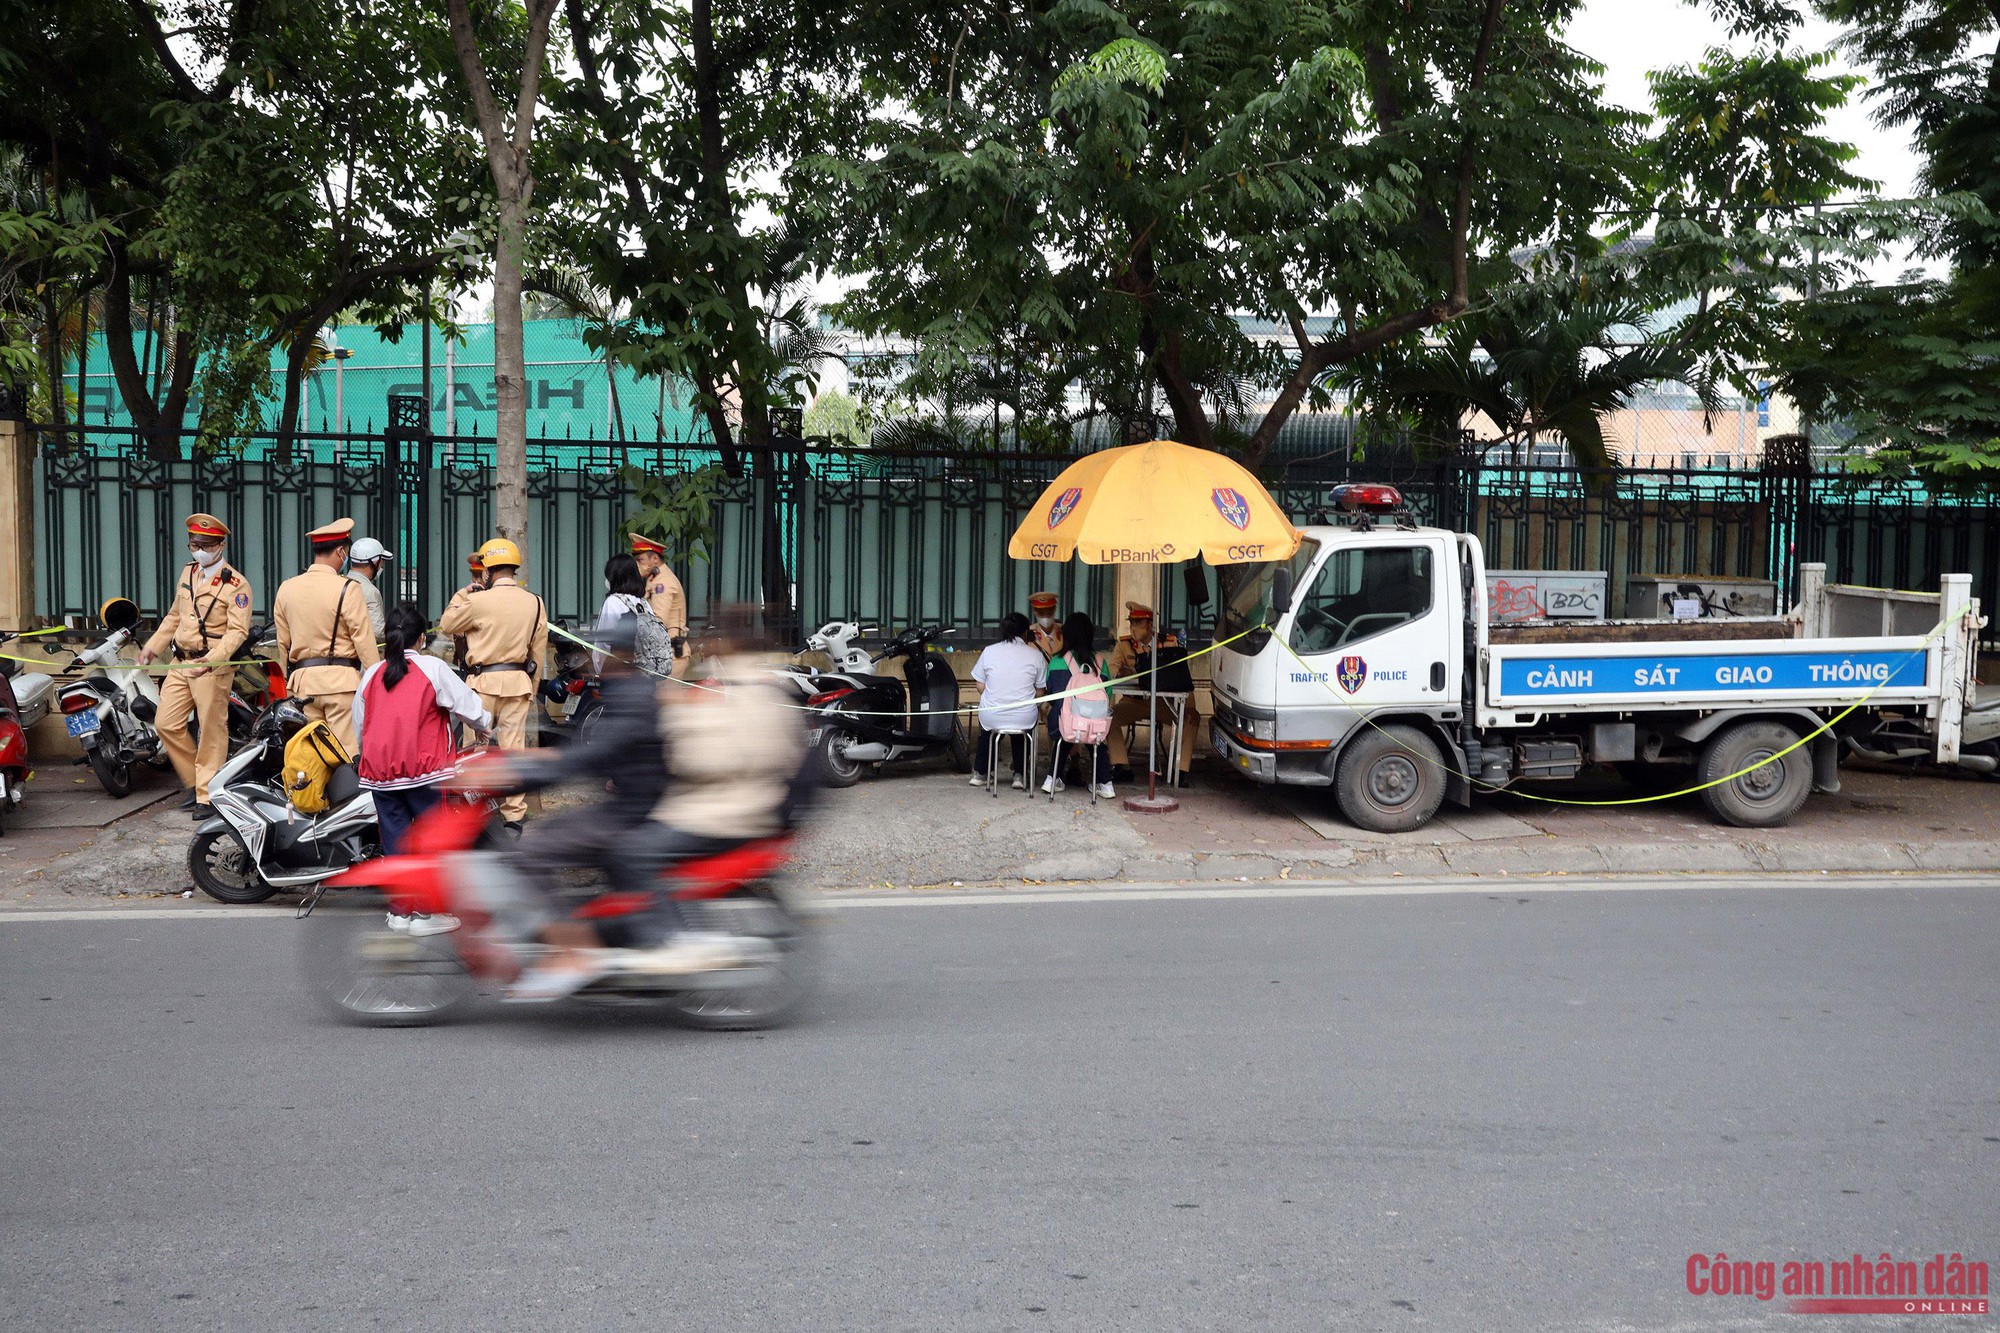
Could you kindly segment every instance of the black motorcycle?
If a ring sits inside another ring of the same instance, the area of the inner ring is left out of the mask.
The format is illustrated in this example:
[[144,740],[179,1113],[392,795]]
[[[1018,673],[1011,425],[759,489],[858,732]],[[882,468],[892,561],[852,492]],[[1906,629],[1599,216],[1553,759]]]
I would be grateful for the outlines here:
[[815,715],[807,719],[809,739],[817,756],[821,778],[828,786],[847,787],[859,780],[865,765],[923,758],[945,750],[961,773],[970,769],[970,747],[958,716],[959,683],[947,659],[931,645],[956,631],[943,627],[906,630],[869,660],[875,667],[892,658],[903,659],[899,673],[821,672],[815,677],[820,689],[805,701]]
[[596,671],[591,649],[566,639],[558,641],[554,674],[540,686],[539,695],[546,708],[540,734],[542,745],[560,745],[587,738],[600,719],[602,708],[601,681]]

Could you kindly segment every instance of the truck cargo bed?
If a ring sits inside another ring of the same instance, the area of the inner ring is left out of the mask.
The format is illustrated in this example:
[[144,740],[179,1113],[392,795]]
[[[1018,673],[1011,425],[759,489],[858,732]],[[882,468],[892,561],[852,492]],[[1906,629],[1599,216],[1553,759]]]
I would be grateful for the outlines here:
[[1705,642],[1778,639],[1797,636],[1796,624],[1784,617],[1710,618],[1682,621],[1665,620],[1565,621],[1498,623],[1489,626],[1489,641],[1496,646],[1536,644]]

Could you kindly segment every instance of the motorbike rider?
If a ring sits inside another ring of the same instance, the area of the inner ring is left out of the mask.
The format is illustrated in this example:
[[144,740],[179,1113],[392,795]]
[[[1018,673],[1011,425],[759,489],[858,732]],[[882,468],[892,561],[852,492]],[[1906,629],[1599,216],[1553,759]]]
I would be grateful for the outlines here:
[[[551,903],[560,900],[560,873],[571,868],[612,869],[615,847],[645,821],[659,800],[667,780],[659,723],[658,682],[634,666],[636,624],[629,614],[600,629],[595,637],[601,659],[602,718],[582,738],[556,750],[515,752],[505,755],[505,778],[525,792],[572,782],[599,782],[607,794],[603,800],[536,820],[512,850],[513,863]],[[597,934],[585,923],[559,920],[544,932],[544,940],[561,951],[596,948]],[[479,775],[486,783],[501,775],[495,764]]]
[[[658,798],[637,822],[609,841],[614,886],[637,891],[653,887],[665,869],[681,860],[711,855],[783,832],[807,750],[800,720],[782,687],[757,655],[752,612],[732,607],[704,646],[702,680],[657,685],[659,744],[664,781]],[[669,974],[732,966],[737,956],[730,937],[689,930],[670,894],[658,893],[648,928],[664,942],[622,960],[626,969]],[[582,922],[558,922],[544,936],[553,952],[509,992],[516,1000],[552,1000],[574,992],[600,975],[605,961],[593,951],[597,936]],[[627,729],[607,721],[600,734],[618,735]]]
[[[214,814],[208,803],[208,784],[226,759],[229,742],[227,720],[232,670],[226,666],[248,637],[252,596],[250,584],[225,558],[224,547],[230,528],[214,515],[199,512],[186,518],[190,563],[183,569],[170,609],[138,654],[139,665],[148,665],[169,651],[177,665],[162,682],[156,726],[163,747],[180,780],[192,789],[183,805],[198,821]],[[190,719],[199,726],[199,744],[190,734]]]

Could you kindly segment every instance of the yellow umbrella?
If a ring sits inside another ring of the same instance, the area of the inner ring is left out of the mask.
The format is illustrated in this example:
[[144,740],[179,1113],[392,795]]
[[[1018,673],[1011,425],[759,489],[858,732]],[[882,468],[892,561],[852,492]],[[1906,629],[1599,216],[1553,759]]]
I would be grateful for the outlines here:
[[[1202,558],[1215,565],[1287,559],[1297,551],[1303,537],[1254,476],[1241,465],[1216,452],[1162,439],[1103,451],[1075,462],[1047,487],[1009,541],[1008,555],[1014,559],[1057,561],[1077,556],[1091,564],[1147,564],[1156,566]],[[1148,724],[1149,795],[1126,802],[1130,809],[1169,811],[1177,805],[1154,794],[1156,726]],[[1149,713],[1157,720],[1157,672],[1149,676]]]
[[1201,556],[1214,565],[1284,559],[1295,553],[1303,537],[1252,474],[1235,461],[1210,450],[1159,440],[1097,452],[1074,463],[1047,487],[1010,540],[1008,555],[1016,559],[1059,561],[1076,556],[1091,564],[1152,564],[1181,562]]

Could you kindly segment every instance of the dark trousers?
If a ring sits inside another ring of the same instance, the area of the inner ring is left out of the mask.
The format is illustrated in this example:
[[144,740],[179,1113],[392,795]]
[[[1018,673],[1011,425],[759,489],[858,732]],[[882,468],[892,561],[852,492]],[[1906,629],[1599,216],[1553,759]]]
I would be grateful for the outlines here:
[[528,825],[510,853],[514,864],[536,889],[552,900],[560,894],[560,873],[571,868],[588,868],[610,871],[614,866],[619,842],[635,834],[644,821],[629,811],[598,802],[540,818]]
[[[1065,700],[1059,699],[1051,703],[1048,718],[1048,728],[1051,755],[1055,754],[1055,745],[1061,741],[1060,727]],[[1094,782],[1100,784],[1111,782],[1111,764],[1107,744],[1101,744],[1095,748]],[[1064,745],[1064,762],[1066,768],[1073,756],[1090,748],[1076,745]],[[1063,774],[1057,773],[1059,779],[1063,778]]]
[[[975,773],[984,778],[989,769],[989,761],[995,742],[994,734],[980,730],[973,760]],[[1010,749],[1013,772],[1026,778],[1024,770],[1026,736],[1019,734],[1013,734],[1005,737]]]
[[672,884],[660,882],[664,871],[681,862],[722,852],[743,844],[744,839],[719,839],[683,830],[658,821],[648,820],[629,830],[612,853],[614,887],[627,892],[654,890],[654,907],[633,922],[644,943],[657,943],[687,927],[685,914],[671,895]]
[[378,823],[380,848],[383,855],[393,855],[398,851],[409,828],[416,818],[437,805],[442,800],[442,792],[437,783],[418,787],[390,790],[375,790],[372,794]]

